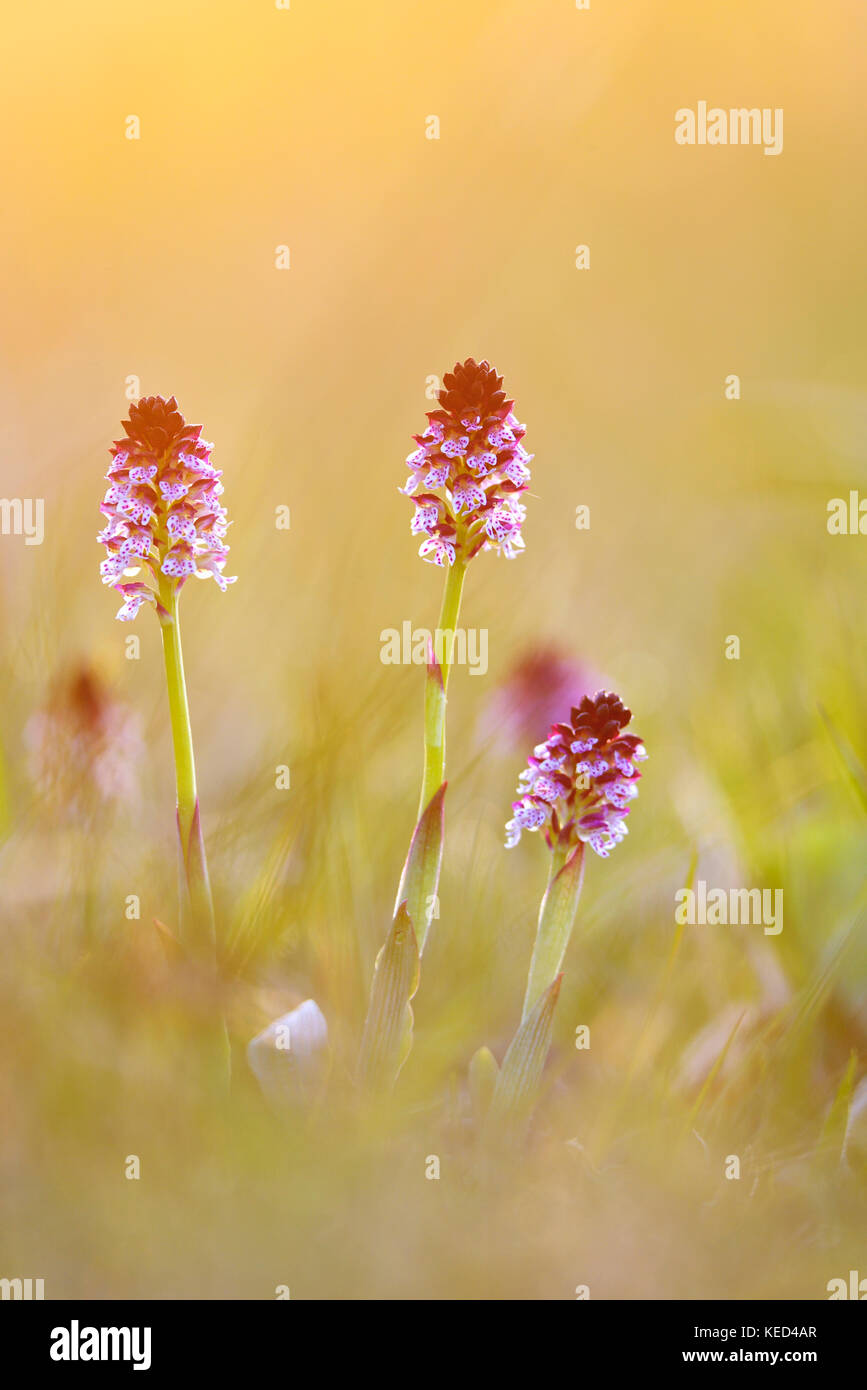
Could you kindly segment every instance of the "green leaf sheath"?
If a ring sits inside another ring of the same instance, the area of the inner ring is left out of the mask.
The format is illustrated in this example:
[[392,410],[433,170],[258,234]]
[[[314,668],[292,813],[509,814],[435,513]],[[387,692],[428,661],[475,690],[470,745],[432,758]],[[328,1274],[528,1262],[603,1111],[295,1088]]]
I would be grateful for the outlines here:
[[536,937],[529,973],[522,1015],[522,1023],[527,1020],[542,994],[559,974],[574,924],[583,883],[584,871],[584,845],[580,842],[560,869],[556,857],[552,859],[551,876],[541,904]]
[[393,1083],[410,1050],[413,1018],[410,1002],[417,988],[419,979],[419,956],[415,932],[405,905],[401,904],[376,962],[369,1008],[363,1034],[359,1062],[359,1081],[373,1090],[386,1088]]
[[528,1018],[521,1024],[505,1056],[498,1076],[490,1113],[491,1124],[498,1127],[525,1120],[534,1105],[540,1081],[552,1038],[554,1012],[559,995],[562,976],[558,976],[545,991]]
[[411,1048],[413,1017],[409,1002],[418,987],[420,961],[438,888],[444,837],[446,699],[454,637],[458,622],[466,564],[459,559],[447,569],[438,629],[442,635],[442,663],[438,662],[434,651],[429,652],[424,700],[424,768],[419,814],[398,889],[395,916],[384,945],[377,959],[359,1058],[359,1081],[375,1090],[393,1083]]
[[443,783],[425,808],[416,826],[401,877],[395,908],[395,913],[404,902],[419,941],[419,952],[423,951],[438,887],[444,836],[444,800],[447,784]]

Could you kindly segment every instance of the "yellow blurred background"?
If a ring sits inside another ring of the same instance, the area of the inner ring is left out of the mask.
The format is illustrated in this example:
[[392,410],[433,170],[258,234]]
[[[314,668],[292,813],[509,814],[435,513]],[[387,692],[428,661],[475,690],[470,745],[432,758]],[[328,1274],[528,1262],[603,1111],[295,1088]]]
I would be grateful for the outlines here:
[[[864,1152],[854,1102],[867,1053],[863,900],[866,691],[862,538],[828,536],[827,500],[867,486],[863,243],[867,11],[858,0],[625,3],[291,2],[84,4],[21,6],[5,15],[0,92],[3,274],[0,493],[45,499],[45,544],[1,535],[5,978],[2,988],[4,1230],[1,1273],[46,1277],[48,1296],[269,1297],[282,1281],[299,1297],[568,1297],[585,1281],[597,1297],[824,1297],[826,1281],[864,1257],[846,1244],[864,1224]],[[441,902],[418,996],[416,1049],[399,1086],[405,1102],[374,1122],[275,1120],[244,1073],[243,1043],[267,1021],[312,993],[327,1015],[341,1070],[348,1070],[415,811],[421,767],[421,671],[380,663],[382,630],[435,625],[442,575],[416,558],[403,461],[431,403],[425,387],[470,354],[501,371],[535,457],[522,558],[478,557],[467,579],[462,622],[489,631],[489,672],[479,680],[456,668],[450,693],[448,830]],[[98,507],[131,380],[176,400],[214,443],[231,521],[230,592],[191,583],[184,599],[185,644],[205,832],[235,978],[236,1091],[229,1109],[208,1105],[178,1070],[183,1008],[169,992],[152,919],[173,925],[173,786],[158,629],[147,611],[128,630],[99,582]],[[524,1169],[497,1180],[472,1173],[461,1103],[467,1060],[485,1042],[501,1057],[517,1017],[546,860],[532,836],[506,855],[501,830],[529,745],[490,737],[491,703],[519,660],[548,644],[602,675],[632,708],[650,753],[628,840],[607,863],[593,861],[567,964],[548,1099]],[[31,781],[24,732],[58,680],[84,662],[140,720],[145,749],[138,792],[97,825],[68,816]],[[689,933],[668,979],[674,900],[694,858],[704,878],[785,888],[786,928],[776,939],[747,928]],[[784,151],[676,145],[676,110],[708,105],[784,108]],[[438,1185],[422,1179],[426,1153],[454,1155]],[[122,1158],[143,1152],[143,1182],[123,1183]],[[571,1046],[578,1022],[595,1030],[588,1059]],[[746,1178],[722,1182],[722,1160],[741,1153]],[[738,1042],[712,1071],[737,1017],[746,1012]],[[142,896],[141,922],[123,918],[129,893]],[[278,764],[291,766],[291,791],[274,789]],[[130,630],[141,636],[140,660],[125,657]]]

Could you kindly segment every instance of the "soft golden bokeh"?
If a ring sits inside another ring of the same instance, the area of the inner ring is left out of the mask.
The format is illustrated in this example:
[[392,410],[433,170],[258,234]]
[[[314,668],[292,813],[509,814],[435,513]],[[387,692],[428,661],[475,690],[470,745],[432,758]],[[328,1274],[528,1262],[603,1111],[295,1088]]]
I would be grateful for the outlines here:
[[[0,494],[45,499],[45,544],[0,535],[3,796],[0,1171],[5,1197],[0,1274],[45,1277],[47,1297],[270,1297],[281,1282],[297,1297],[571,1298],[581,1282],[597,1297],[823,1297],[827,1280],[863,1262],[867,1136],[853,1117],[846,1163],[840,1163],[850,1053],[858,1085],[866,1059],[864,538],[827,534],[827,500],[866,487],[864,65],[867,14],[859,0],[613,3],[306,0],[127,5],[19,5],[3,19],[3,340]],[[472,562],[462,622],[489,631],[489,673],[455,670],[450,693],[446,863],[416,1010],[416,1046],[391,1106],[373,1116],[354,1109],[347,1080],[415,811],[421,767],[421,669],[380,663],[382,629],[435,625],[442,575],[416,557],[402,463],[425,415],[427,381],[467,355],[490,358],[514,395],[534,460],[523,558]],[[98,579],[98,502],[131,375],[203,424],[226,488],[235,587],[192,584],[184,597],[185,645],[204,823],[229,969],[235,1076],[231,1099],[217,1104],[202,1090],[193,1057],[202,1002],[171,967],[153,921],[175,924],[173,789],[158,626],[146,611],[127,629]],[[467,1130],[466,1065],[485,1042],[501,1058],[518,1016],[546,862],[537,838],[505,852],[502,827],[528,748],[490,739],[484,716],[513,664],[548,642],[599,672],[633,709],[650,752],[627,843],[592,865],[567,961],[544,1099],[527,1155],[481,1166]],[[76,824],[29,779],[23,732],[58,680],[85,662],[141,720],[147,753],[133,802]],[[246,1040],[308,995],[322,1006],[334,1040],[333,1099],[313,1124],[268,1112],[243,1061]],[[674,900],[694,860],[706,881],[785,889],[785,929],[689,927],[673,964]],[[700,102],[785,109],[784,151],[676,145],[674,111]],[[128,1153],[142,1156],[142,1181],[123,1180]],[[724,1158],[739,1153],[743,1179],[724,1181]],[[442,1156],[441,1181],[424,1180],[426,1154]],[[141,921],[124,919],[126,895],[141,896]],[[274,768],[291,766],[291,791],[275,790]],[[589,1053],[572,1044],[579,1023],[592,1027]],[[141,636],[141,660],[124,659],[129,632]],[[741,637],[740,661],[724,659],[727,635]],[[275,529],[277,506],[291,507],[291,531]],[[590,506],[590,530],[574,529],[577,505]],[[741,377],[741,400],[723,395],[730,373]]]

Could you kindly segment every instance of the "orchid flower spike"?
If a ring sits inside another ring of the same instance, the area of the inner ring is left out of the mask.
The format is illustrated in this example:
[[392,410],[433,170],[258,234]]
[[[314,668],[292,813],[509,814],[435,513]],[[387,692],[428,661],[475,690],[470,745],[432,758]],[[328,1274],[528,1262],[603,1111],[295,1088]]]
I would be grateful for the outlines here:
[[523,831],[543,830],[548,847],[571,850],[584,841],[603,858],[627,835],[626,819],[630,801],[637,796],[640,773],[636,765],[648,756],[640,738],[623,732],[633,716],[616,694],[603,691],[585,698],[571,711],[570,722],[552,724],[549,739],[536,746],[518,785],[519,799],[512,803],[513,818],[507,823],[507,848],[517,844]]
[[[202,426],[187,424],[174,399],[151,395],[132,405],[123,426],[127,437],[111,445],[112,462],[106,475],[109,485],[100,509],[108,521],[98,537],[108,553],[100,568],[103,582],[119,592],[124,601],[116,616],[123,621],[134,620],[143,602],[154,602],[162,616],[166,608],[160,597],[179,592],[188,577],[214,578],[222,591],[235,580],[222,574],[229,553],[225,540],[228,523],[226,511],[219,500],[223,490],[220,472],[210,462],[213,445],[201,439]],[[149,582],[134,578],[143,569],[149,572]]]
[[411,475],[402,491],[416,502],[410,530],[423,537],[418,554],[428,562],[443,566],[470,559],[481,549],[495,550],[512,559],[524,549],[521,527],[527,511],[519,499],[529,484],[531,456],[522,445],[526,427],[518,421],[502,387],[502,379],[486,361],[477,364],[471,357],[445,375],[437,410],[429,413],[426,431],[414,437],[416,447],[406,459]]

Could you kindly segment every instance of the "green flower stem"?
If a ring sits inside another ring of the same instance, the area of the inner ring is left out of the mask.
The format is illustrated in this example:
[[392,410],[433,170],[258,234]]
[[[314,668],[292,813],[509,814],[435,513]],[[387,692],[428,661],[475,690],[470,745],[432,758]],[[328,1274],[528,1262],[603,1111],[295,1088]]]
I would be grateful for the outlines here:
[[377,959],[361,1050],[359,1075],[367,1085],[392,1085],[412,1046],[413,1013],[410,1001],[418,987],[420,958],[430,922],[429,904],[436,898],[442,854],[445,765],[445,733],[447,689],[454,638],[459,615],[466,562],[459,558],[447,571],[438,628],[442,635],[442,663],[432,653],[427,668],[424,723],[424,770],[418,820],[400,881],[394,919],[386,942]]
[[584,877],[584,844],[580,842],[568,857],[566,848],[557,846],[552,855],[548,885],[542,901],[522,1014],[522,1023],[526,1022],[544,992],[558,976],[576,917]]
[[189,928],[190,945],[213,956],[216,939],[215,919],[198,805],[195,762],[183,660],[176,585],[164,580],[160,585],[159,601],[166,614],[160,616],[177,785],[177,813],[183,872],[189,906]]
[[448,567],[437,631],[442,633],[443,660],[438,669],[435,665],[429,667],[425,693],[424,745],[425,749],[424,772],[419,813],[420,817],[445,779],[445,744],[447,689],[451,663],[446,658],[452,655],[459,614],[467,561],[458,556],[453,564]]

